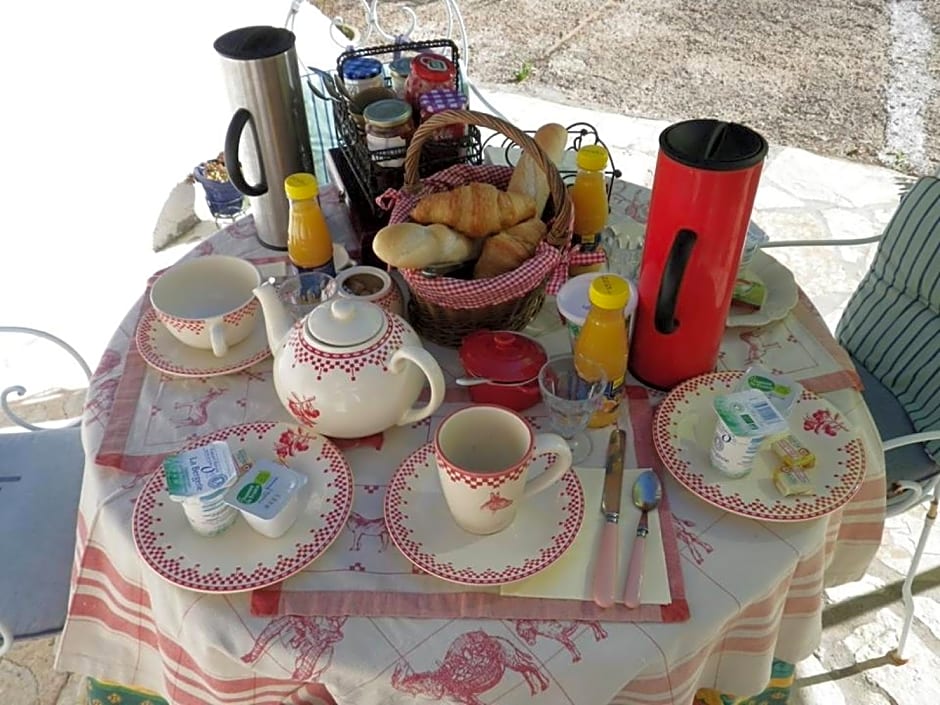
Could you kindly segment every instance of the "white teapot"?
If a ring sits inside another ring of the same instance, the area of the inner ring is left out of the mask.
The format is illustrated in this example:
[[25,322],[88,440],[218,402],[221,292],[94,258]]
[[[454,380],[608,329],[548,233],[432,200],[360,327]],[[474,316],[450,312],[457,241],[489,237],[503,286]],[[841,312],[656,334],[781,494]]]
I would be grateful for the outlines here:
[[[253,290],[263,309],[268,340],[274,359],[274,385],[280,401],[298,422],[324,435],[341,438],[355,438],[378,433],[392,426],[417,422],[431,415],[442,403],[445,391],[445,381],[438,363],[422,346],[419,337],[404,319],[370,302],[340,297],[318,305],[305,317],[295,323],[278,296],[272,279]],[[430,400],[423,407],[414,407],[426,379],[430,385]]]

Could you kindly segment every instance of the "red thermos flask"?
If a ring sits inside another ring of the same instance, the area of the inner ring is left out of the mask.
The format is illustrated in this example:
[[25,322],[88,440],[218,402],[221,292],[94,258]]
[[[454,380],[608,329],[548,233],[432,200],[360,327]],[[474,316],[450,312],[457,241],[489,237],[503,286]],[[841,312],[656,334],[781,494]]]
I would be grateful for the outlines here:
[[714,370],[764,158],[769,145],[761,135],[743,125],[700,118],[671,125],[661,133],[638,285],[638,303],[629,359],[629,371],[638,381],[657,389],[669,389],[692,377]]

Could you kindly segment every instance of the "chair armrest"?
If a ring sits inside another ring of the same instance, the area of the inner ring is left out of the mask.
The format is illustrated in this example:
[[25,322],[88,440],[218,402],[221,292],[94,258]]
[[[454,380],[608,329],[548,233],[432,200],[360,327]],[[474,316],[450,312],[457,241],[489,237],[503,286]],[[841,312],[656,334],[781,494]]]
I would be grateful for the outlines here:
[[879,241],[882,236],[881,232],[879,234],[863,238],[838,239],[818,240],[791,240],[771,241],[761,244],[760,249],[799,246],[828,246],[859,245],[873,243]]
[[940,440],[940,430],[934,430],[919,433],[909,434],[885,441],[883,441],[882,446],[884,451],[888,451],[900,447],[913,444],[925,443],[931,441]]
[[[8,326],[0,326],[0,333],[18,333],[42,338],[58,345],[71,355],[81,367],[90,382],[92,375],[92,371],[79,353],[71,346],[60,338],[44,331],[28,327]],[[13,422],[22,427],[32,431],[44,430],[44,428],[30,423],[15,413],[9,406],[8,397],[14,393],[21,397],[27,392],[24,386],[14,385],[0,391],[0,407],[3,411]],[[82,419],[78,418],[71,421],[67,426],[78,426]]]

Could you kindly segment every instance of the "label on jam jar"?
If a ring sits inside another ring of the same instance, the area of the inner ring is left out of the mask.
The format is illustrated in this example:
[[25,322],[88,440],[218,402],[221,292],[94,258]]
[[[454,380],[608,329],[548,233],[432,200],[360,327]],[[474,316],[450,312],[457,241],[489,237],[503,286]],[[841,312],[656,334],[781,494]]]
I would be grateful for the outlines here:
[[[385,137],[372,134],[366,134],[368,148],[370,152],[375,152],[383,150],[401,148],[406,147],[406,141],[403,137],[395,136]],[[395,158],[376,162],[378,165],[386,167],[399,167],[404,165],[404,158]]]

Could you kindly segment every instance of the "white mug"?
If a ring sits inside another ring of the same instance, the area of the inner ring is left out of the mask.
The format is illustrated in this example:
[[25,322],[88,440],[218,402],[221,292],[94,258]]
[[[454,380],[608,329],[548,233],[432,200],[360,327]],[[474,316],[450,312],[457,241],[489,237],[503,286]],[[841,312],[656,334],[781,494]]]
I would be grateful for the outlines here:
[[240,258],[223,255],[208,255],[178,263],[160,275],[151,288],[150,300],[158,318],[173,336],[184,344],[195,348],[211,350],[216,357],[224,357],[230,348],[249,336],[255,327],[260,309],[259,303],[252,292],[261,282],[260,273],[254,265]]
[[[456,523],[470,533],[484,535],[499,532],[511,524],[522,501],[550,487],[572,466],[571,449],[561,436],[549,433],[534,434],[530,426],[521,416],[506,408],[493,405],[475,405],[452,413],[442,421],[434,437],[434,451],[444,498]],[[555,460],[538,476],[526,482],[528,471],[535,458],[545,454],[555,454]]]

